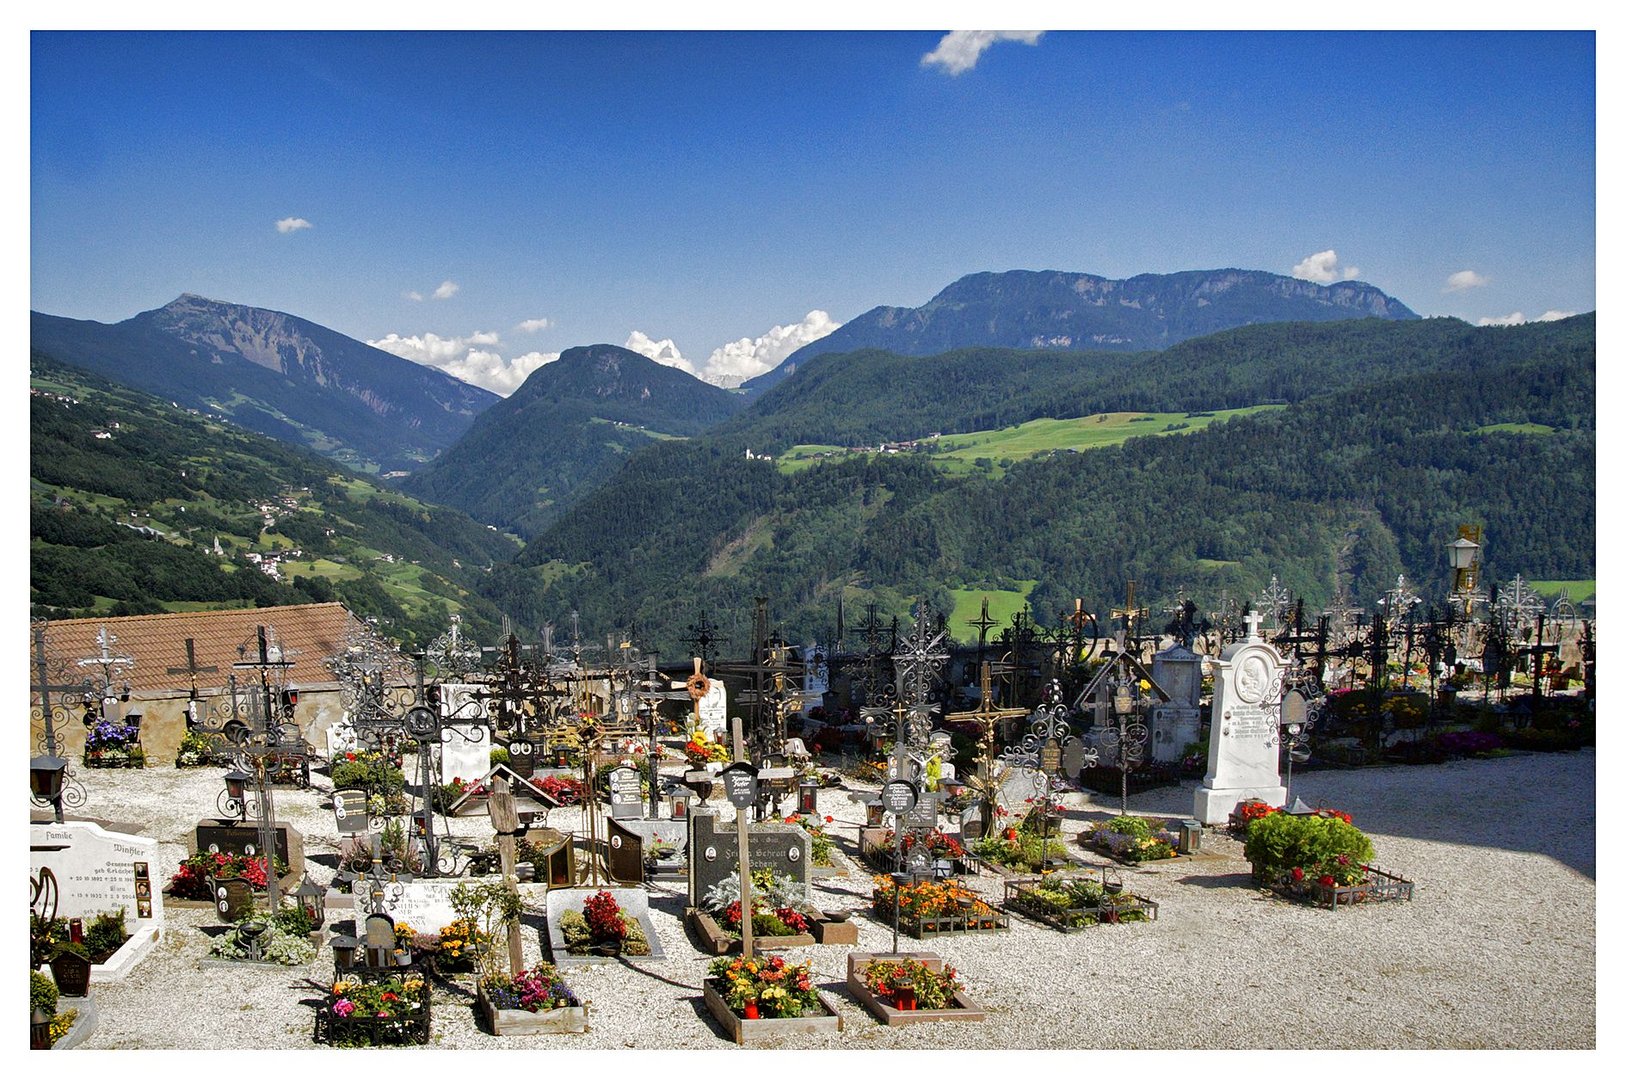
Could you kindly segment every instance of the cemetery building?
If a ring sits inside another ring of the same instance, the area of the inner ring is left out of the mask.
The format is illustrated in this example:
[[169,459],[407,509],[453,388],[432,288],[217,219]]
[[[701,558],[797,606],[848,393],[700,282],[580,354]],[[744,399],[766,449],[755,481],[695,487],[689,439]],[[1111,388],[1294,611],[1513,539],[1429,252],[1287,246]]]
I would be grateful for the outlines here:
[[[103,655],[103,630],[109,635],[106,653],[126,660],[115,680],[120,715],[141,714],[141,741],[150,762],[173,762],[187,728],[188,707],[195,681],[198,716],[229,702],[229,680],[246,644],[252,654],[259,625],[271,628],[291,664],[286,684],[299,692],[294,718],[303,736],[321,746],[326,729],[342,718],[341,686],[324,661],[345,651],[346,636],[362,632],[366,626],[340,602],[288,606],[54,621],[46,627],[53,683],[72,684],[98,669],[80,662]],[[73,695],[53,694],[53,700],[75,706],[72,722],[56,725],[62,752],[74,759],[83,752],[86,730]],[[253,673],[238,673],[240,693],[248,687]],[[31,743],[41,736],[36,719]],[[38,690],[32,690],[30,703],[38,705]]]

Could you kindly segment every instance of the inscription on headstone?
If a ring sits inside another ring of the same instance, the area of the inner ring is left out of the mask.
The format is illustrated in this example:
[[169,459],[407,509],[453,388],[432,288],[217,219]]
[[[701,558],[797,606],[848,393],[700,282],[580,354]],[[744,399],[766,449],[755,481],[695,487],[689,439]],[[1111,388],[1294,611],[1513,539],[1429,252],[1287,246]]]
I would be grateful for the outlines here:
[[638,771],[627,767],[612,769],[609,776],[611,817],[617,819],[638,818],[642,816],[642,800],[640,778]]
[[756,802],[758,792],[757,777],[757,770],[749,764],[736,762],[723,770],[718,776],[723,784],[725,794],[730,804],[737,808],[743,809],[751,806]]
[[332,800],[338,832],[342,835],[352,835],[368,831],[367,792],[360,789],[346,789],[334,792]]
[[[739,845],[734,824],[719,830],[714,812],[696,808],[690,814],[688,838],[689,861],[688,894],[690,906],[695,906],[708,890],[739,869]],[[772,869],[777,877],[794,881],[806,888],[811,862],[811,842],[807,832],[794,825],[757,824],[749,829],[749,859],[753,870]]]
[[[206,820],[198,823],[195,833],[195,850],[258,856],[259,852],[259,835],[255,825],[234,823],[227,824]],[[289,873],[302,876],[305,868],[302,835],[284,820],[275,823],[275,843],[277,856],[287,864]]]
[[1257,617],[1253,618],[1248,639],[1228,646],[1216,663],[1208,771],[1194,797],[1194,816],[1205,824],[1223,823],[1242,800],[1255,798],[1280,806],[1287,794],[1281,783],[1277,704],[1273,697],[1282,660],[1272,645],[1257,637]]
[[922,793],[914,806],[901,815],[902,827],[911,830],[931,830],[937,828],[938,808],[938,793]]
[[63,824],[44,823],[31,825],[31,869],[36,873],[43,867],[50,867],[58,883],[57,915],[64,918],[88,918],[124,907],[129,918],[163,924],[162,898],[152,888],[151,867],[158,865],[156,839],[110,831],[90,822],[71,822]]

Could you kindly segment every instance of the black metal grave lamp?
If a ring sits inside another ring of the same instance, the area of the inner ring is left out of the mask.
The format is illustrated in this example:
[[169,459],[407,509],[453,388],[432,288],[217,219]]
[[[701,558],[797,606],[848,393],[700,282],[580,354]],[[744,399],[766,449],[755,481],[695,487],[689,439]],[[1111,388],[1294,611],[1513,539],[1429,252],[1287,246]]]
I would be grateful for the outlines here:
[[62,794],[67,764],[66,759],[50,754],[33,757],[30,762],[30,776],[31,792],[35,798],[48,801],[55,804]]

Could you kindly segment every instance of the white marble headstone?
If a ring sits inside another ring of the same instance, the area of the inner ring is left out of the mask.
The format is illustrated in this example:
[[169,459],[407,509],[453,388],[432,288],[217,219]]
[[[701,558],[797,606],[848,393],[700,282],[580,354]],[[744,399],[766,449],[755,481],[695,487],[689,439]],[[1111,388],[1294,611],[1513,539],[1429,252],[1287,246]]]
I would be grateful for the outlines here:
[[348,714],[326,728],[326,747],[327,755],[331,760],[344,753],[356,750],[359,747],[355,729]]
[[31,826],[31,870],[36,873],[43,867],[50,867],[58,883],[57,916],[64,918],[88,918],[123,907],[131,928],[164,925],[158,842],[149,837],[109,831],[90,822],[70,822],[63,824],[35,824]]
[[1277,703],[1281,657],[1273,647],[1258,636],[1254,618],[1247,640],[1229,645],[1214,664],[1216,670],[1211,720],[1208,770],[1194,797],[1194,816],[1205,824],[1223,823],[1240,802],[1256,798],[1277,806],[1283,803],[1287,792],[1281,782]]
[[722,679],[710,679],[709,692],[699,701],[699,716],[701,729],[713,740],[720,740],[726,738],[728,725],[726,691]]
[[482,725],[468,724],[448,724],[443,731],[440,758],[442,783],[450,783],[455,777],[470,782],[484,778],[491,769],[490,754],[493,743],[489,729]]

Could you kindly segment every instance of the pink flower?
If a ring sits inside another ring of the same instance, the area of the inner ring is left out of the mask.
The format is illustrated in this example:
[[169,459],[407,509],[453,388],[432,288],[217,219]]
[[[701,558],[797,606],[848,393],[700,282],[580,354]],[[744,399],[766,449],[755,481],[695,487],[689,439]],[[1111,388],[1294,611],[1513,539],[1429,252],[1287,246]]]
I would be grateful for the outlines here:
[[353,1003],[347,999],[342,998],[334,1003],[332,1010],[335,1016],[342,1018],[348,1017],[353,1012],[355,1007]]

